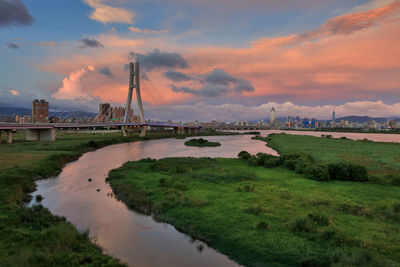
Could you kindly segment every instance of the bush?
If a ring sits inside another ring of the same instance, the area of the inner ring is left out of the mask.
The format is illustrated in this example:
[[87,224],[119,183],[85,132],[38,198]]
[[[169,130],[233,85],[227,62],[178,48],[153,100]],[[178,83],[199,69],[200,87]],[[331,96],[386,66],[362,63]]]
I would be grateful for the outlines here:
[[259,205],[255,205],[257,206],[248,207],[250,208],[245,209],[246,212],[254,215],[259,215],[259,214],[267,212],[267,209],[264,208]]
[[280,157],[277,157],[272,155],[266,154],[266,156],[264,158],[263,165],[267,168],[271,168],[279,166],[281,163]]
[[367,169],[363,166],[352,163],[340,162],[338,163],[332,163],[328,164],[329,173],[331,181],[332,180],[337,180],[358,181],[368,181],[368,176]]
[[262,221],[258,222],[255,226],[255,229],[262,230],[270,230],[270,226],[268,222],[264,221]]
[[246,151],[242,151],[238,153],[238,157],[242,159],[248,160],[251,156],[252,155],[248,152]]
[[261,166],[264,165],[264,161],[267,159],[268,155],[269,154],[263,153],[257,153],[257,164]]
[[390,181],[391,185],[398,186],[400,186],[400,176],[396,176],[392,175],[390,177]]
[[304,232],[306,233],[315,232],[318,226],[329,226],[330,222],[327,216],[322,214],[309,214],[305,217],[299,218],[297,218],[292,228],[293,232]]
[[258,166],[258,160],[256,156],[251,156],[251,157],[247,159],[248,164],[252,166]]
[[253,184],[247,184],[241,187],[238,187],[237,190],[239,192],[255,192],[255,185]]
[[304,172],[304,173],[307,178],[319,181],[329,181],[330,179],[330,177],[327,164],[322,163],[313,163],[315,164],[310,164],[305,167]]
[[308,155],[304,154],[287,154],[282,156],[281,157],[281,162],[282,160],[284,166],[289,169],[291,170],[295,170],[296,169],[296,165],[300,164],[303,166],[313,163],[314,161],[312,157]]

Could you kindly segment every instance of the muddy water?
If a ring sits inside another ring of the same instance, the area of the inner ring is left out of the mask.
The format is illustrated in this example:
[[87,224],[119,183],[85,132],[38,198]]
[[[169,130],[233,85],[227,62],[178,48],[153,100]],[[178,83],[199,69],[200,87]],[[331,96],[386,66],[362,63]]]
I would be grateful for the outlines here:
[[[105,179],[109,171],[119,167],[127,161],[136,160],[149,157],[156,158],[188,156],[199,157],[236,157],[241,150],[246,150],[253,154],[263,152],[276,155],[275,151],[265,146],[264,142],[251,140],[251,136],[217,136],[206,138],[210,141],[219,141],[222,147],[202,148],[184,146],[184,139],[168,139],[144,141],[110,146],[85,154],[76,161],[66,165],[58,176],[37,182],[38,188],[33,197],[39,194],[45,197],[41,204],[49,209],[53,214],[64,216],[79,229],[83,230],[88,229],[92,238],[109,254],[118,258],[132,266],[238,266],[235,262],[199,241],[179,232],[173,227],[167,224],[156,222],[149,216],[142,215],[130,210],[121,202],[110,196],[111,190]],[[87,182],[90,177],[93,182]],[[199,249],[202,245],[204,249]]]

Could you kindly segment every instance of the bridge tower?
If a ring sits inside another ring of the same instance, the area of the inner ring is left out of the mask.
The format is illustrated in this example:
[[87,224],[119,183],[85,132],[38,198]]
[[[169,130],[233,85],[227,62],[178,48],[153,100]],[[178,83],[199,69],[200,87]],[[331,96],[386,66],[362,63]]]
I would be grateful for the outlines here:
[[[129,67],[130,71],[129,80],[129,88],[127,100],[125,110],[124,118],[124,122],[125,124],[128,120],[129,114],[129,110],[131,106],[133,91],[134,87],[135,88],[137,101],[139,110],[139,114],[141,121],[142,125],[143,124],[142,128],[140,132],[140,136],[145,136],[146,132],[146,128],[143,108],[140,90],[139,73],[139,62],[136,61],[135,63],[130,62]],[[124,127],[123,129],[123,133],[125,137],[128,134],[126,129]]]

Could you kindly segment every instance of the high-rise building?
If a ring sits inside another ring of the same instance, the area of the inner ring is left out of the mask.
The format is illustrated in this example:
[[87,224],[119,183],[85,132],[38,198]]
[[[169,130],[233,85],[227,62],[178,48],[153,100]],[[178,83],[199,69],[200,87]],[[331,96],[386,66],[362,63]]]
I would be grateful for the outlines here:
[[32,121],[35,123],[41,123],[46,122],[48,121],[49,109],[49,103],[42,99],[40,101],[37,99],[35,99],[32,103]]
[[99,115],[105,117],[110,117],[111,115],[111,107],[110,103],[100,103],[99,106]]
[[270,118],[270,122],[274,122],[276,118],[275,115],[276,117],[276,113],[274,107],[272,107],[271,112]]
[[332,122],[335,122],[335,110],[333,110],[332,115]]

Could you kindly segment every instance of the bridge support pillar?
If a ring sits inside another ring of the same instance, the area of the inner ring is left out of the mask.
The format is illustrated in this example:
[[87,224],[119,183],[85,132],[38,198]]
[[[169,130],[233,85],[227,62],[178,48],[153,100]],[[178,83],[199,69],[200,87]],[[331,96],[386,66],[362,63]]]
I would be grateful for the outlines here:
[[129,136],[129,132],[128,131],[126,128],[127,127],[122,126],[122,132],[124,137],[125,137]]
[[13,132],[11,131],[7,131],[7,143],[11,144],[13,141]]
[[55,141],[56,137],[56,132],[55,128],[51,128],[53,129],[27,129],[26,132],[26,140],[31,141]]
[[146,134],[147,126],[143,125],[141,128],[139,136],[142,137],[144,137]]

